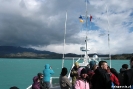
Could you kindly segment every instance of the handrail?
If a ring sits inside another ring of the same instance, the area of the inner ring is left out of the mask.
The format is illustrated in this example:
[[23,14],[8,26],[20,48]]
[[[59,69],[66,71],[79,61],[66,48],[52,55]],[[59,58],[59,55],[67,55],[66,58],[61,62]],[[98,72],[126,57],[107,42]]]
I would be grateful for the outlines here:
[[60,77],[52,77],[51,76],[50,81],[51,87],[53,87],[52,80],[54,78],[54,79],[58,79]]
[[31,89],[32,87],[32,85],[31,85],[27,88],[25,89]]
[[[73,63],[71,67],[68,75],[68,80],[69,78],[70,82],[72,81],[70,75],[71,71],[74,66],[74,57],[73,59]],[[51,87],[53,87],[52,83],[52,79],[55,78],[53,79],[58,79],[59,77],[51,77],[50,80]],[[31,89],[32,85],[31,85],[27,88],[25,89]],[[80,61],[80,59],[79,57],[77,61],[76,59],[76,62]]]

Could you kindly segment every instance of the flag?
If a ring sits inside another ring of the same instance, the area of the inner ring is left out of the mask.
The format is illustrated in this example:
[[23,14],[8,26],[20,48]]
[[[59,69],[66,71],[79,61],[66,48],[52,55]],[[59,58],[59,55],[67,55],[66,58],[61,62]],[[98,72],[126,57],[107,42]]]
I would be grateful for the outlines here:
[[85,22],[83,21],[83,17],[80,15],[79,19],[81,23]]
[[90,14],[90,22],[92,18],[92,17]]

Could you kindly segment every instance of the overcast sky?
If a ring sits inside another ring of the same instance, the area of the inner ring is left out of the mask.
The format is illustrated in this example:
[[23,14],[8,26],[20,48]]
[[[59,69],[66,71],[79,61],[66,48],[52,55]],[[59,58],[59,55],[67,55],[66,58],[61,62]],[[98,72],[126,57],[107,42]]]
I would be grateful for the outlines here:
[[111,54],[120,53],[133,53],[133,0],[89,0],[87,10],[88,8],[88,15],[92,15],[93,19],[92,17],[91,25],[89,21],[87,29],[85,27],[85,23],[80,23],[79,20],[79,16],[81,15],[85,15],[86,8],[85,4],[86,6],[85,0],[0,0],[0,45],[3,46],[16,46],[31,47],[40,50],[46,50],[59,53],[63,53],[63,45],[65,25],[66,11],[67,11],[66,37],[65,53],[72,53],[81,54],[80,47],[84,47],[85,45],[85,41],[86,33],[87,31],[88,41],[88,49],[90,49],[91,50],[87,53],[102,53],[107,54],[109,53],[108,40],[108,32],[109,30],[110,38],[110,50]]

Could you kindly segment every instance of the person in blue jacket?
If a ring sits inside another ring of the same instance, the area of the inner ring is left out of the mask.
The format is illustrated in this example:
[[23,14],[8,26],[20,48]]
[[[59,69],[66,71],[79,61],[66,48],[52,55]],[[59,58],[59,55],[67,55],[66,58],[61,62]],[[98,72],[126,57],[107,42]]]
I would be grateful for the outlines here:
[[43,71],[43,76],[44,74],[43,80],[46,85],[46,88],[49,89],[50,89],[50,80],[51,74],[54,74],[54,72],[49,64],[47,64],[46,63],[45,68]]

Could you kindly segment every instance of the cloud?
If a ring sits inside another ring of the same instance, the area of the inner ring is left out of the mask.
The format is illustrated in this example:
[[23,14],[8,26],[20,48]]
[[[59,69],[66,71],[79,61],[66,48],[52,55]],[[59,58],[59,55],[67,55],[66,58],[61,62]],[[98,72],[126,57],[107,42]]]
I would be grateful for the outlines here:
[[[76,1],[76,0],[70,1],[72,0],[65,0],[67,1],[59,0],[6,0],[0,0],[0,7],[1,5],[0,12],[0,45],[20,46],[29,47],[35,48],[41,50],[47,50],[60,53],[63,53],[64,32],[65,26],[65,14],[67,10],[68,16],[67,23],[66,30],[67,28],[66,35],[66,41],[65,48],[66,48],[65,52],[68,53],[74,53],[81,54],[80,47],[84,46],[85,44],[86,31],[84,30],[80,30],[82,29],[82,25],[79,21],[78,17],[81,15],[85,15],[86,8],[85,5],[85,1],[83,0]],[[103,53],[108,54],[109,52],[108,41],[108,32],[109,30],[110,46],[110,50],[112,54],[119,53],[132,53],[133,47],[132,48],[133,41],[132,43],[133,37],[133,1],[131,0],[113,0],[109,1],[105,0],[89,0],[88,8],[88,15],[92,15],[93,17],[91,26],[92,27],[87,30],[88,42],[88,48],[90,48],[89,54],[90,53]],[[108,14],[107,11],[107,7],[108,9]]]

